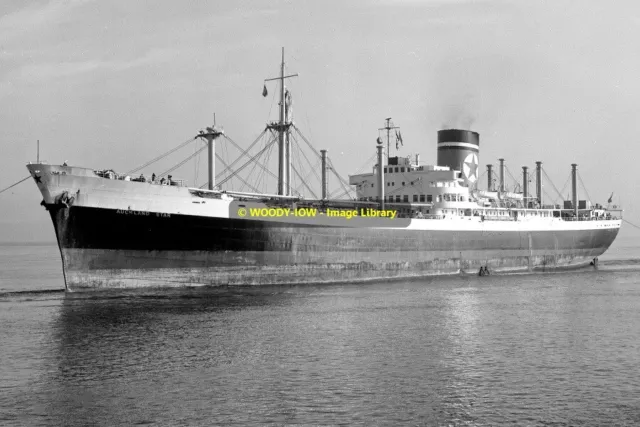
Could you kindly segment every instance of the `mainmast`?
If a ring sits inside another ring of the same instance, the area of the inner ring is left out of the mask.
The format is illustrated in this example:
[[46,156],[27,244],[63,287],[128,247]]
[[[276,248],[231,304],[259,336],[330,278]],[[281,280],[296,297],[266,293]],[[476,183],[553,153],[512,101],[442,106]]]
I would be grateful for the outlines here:
[[388,163],[390,152],[390,130],[395,129],[399,129],[399,127],[397,126],[393,126],[393,124],[391,121],[391,117],[385,119],[386,121],[386,126],[382,128],[379,128],[379,131],[386,130],[387,132],[387,163]]
[[279,122],[272,122],[266,127],[278,131],[278,195],[291,195],[290,186],[291,164],[290,152],[289,129],[292,123],[289,116],[287,118],[285,78],[298,76],[299,74],[285,75],[284,46],[282,52],[281,73],[280,77],[275,78],[265,79],[264,81],[280,80],[280,107]]

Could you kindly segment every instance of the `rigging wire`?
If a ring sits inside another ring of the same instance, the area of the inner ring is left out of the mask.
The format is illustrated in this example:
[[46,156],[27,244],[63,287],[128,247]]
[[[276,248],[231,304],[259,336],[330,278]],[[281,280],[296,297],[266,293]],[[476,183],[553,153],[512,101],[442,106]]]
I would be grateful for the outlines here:
[[[272,139],[267,142],[271,141],[272,142],[269,147],[264,156],[264,165],[266,166],[261,168],[261,173],[262,177],[260,179],[262,180],[263,184],[262,183],[263,192],[268,193],[270,192],[274,194],[278,192],[277,181],[277,176],[273,173],[269,167],[272,158],[274,147],[277,147],[277,140],[273,134],[271,134]],[[269,179],[269,177],[275,178],[275,182]],[[271,185],[272,187],[271,192],[269,189]]]
[[[229,176],[234,172],[233,168],[224,167],[227,173],[227,177],[230,177],[229,181],[225,185],[226,189],[238,189],[238,191],[244,191],[246,185],[239,179],[241,175]],[[229,145],[227,150],[225,159],[231,161],[231,157],[229,153],[230,153],[231,148]],[[247,177],[246,173],[248,169],[248,167],[242,175],[243,177]],[[255,167],[255,164],[252,166]]]
[[[345,191],[344,191],[336,196],[337,197],[330,197],[330,199],[335,200],[339,199],[344,196],[347,195],[349,190]],[[354,200],[356,199],[352,197],[352,200]]]
[[[234,172],[233,165],[242,159],[242,154],[224,170],[217,175],[216,176],[216,181],[220,181],[218,185],[222,185],[223,184],[233,177],[235,173],[239,172],[239,170]],[[268,129],[265,129],[255,141],[251,145],[248,150],[244,150],[239,147],[236,143],[225,136],[232,144],[240,149],[245,156],[249,157],[249,161],[242,166],[243,168],[254,160],[254,157],[250,156],[247,152],[257,143],[258,143],[265,134]],[[263,152],[265,148],[271,146],[277,141],[274,138],[267,146],[262,149]],[[221,181],[220,180],[223,175],[228,172],[232,173],[226,177]],[[270,174],[275,177],[275,175],[269,170],[265,168],[266,172]],[[199,188],[202,188],[208,184],[206,183]],[[256,157],[260,155],[259,152]]]
[[[226,135],[223,135],[224,138],[230,142],[237,148],[241,151],[241,155],[237,158],[229,165],[229,169],[233,168],[234,165],[242,159],[242,156],[249,156],[248,151],[250,150],[259,142],[266,132],[267,128],[266,127],[250,145],[247,150],[243,150],[238,144]],[[228,171],[225,169],[219,173],[215,178],[218,179]]]
[[374,153],[371,157],[366,160],[356,171],[353,175],[357,175],[363,172],[367,167],[369,165],[374,161],[377,156],[377,153]]
[[[294,171],[300,182],[297,187],[304,186],[310,193],[314,198],[318,199],[317,195],[309,185],[305,179],[304,180],[301,174],[293,164],[291,164],[291,167]],[[295,157],[297,157],[297,164],[302,165],[301,156],[302,150],[299,144],[292,145],[292,152]],[[293,178],[289,184],[292,191],[297,193],[300,197],[304,196],[297,189],[292,187]]]
[[275,96],[279,91],[274,89],[272,97],[272,101],[270,103],[270,107],[268,115],[268,119],[271,115],[271,111],[272,113],[273,106],[275,103]]
[[30,178],[31,178],[31,175],[28,176],[21,180],[0,191],[0,194],[19,184],[25,181]]
[[[313,146],[295,125],[292,125],[298,134],[317,157],[321,158],[320,154],[316,152]],[[331,159],[327,157],[328,162],[329,162],[332,173],[338,178],[341,184],[345,183],[349,186],[348,182],[343,179],[336,171]],[[316,171],[316,178],[320,179],[317,175]],[[307,158],[308,163],[311,164],[308,160]],[[348,190],[349,192],[354,190]],[[304,156],[304,151],[303,154]],[[306,159],[306,154],[305,157]]]
[[343,191],[344,192],[335,195],[335,198],[333,195],[327,199],[331,200],[338,200],[345,195],[347,194]]
[[[508,174],[511,178],[516,184],[516,185],[520,186],[521,189],[522,185],[519,180],[514,177],[508,167],[505,166],[505,168]],[[515,192],[515,185],[513,191]]]
[[[247,179],[250,179],[256,168],[259,164],[259,162],[257,161],[255,162],[254,162],[252,167],[251,169],[247,174]],[[239,192],[240,191],[243,191],[245,184],[248,185],[246,181],[242,180],[243,184],[240,188]],[[253,190],[254,192],[258,192],[254,187],[249,185],[250,188],[254,188]],[[239,174],[236,178],[237,178],[241,179],[240,178]]]
[[[335,170],[332,163],[329,165],[335,176],[338,177],[339,181],[347,186],[348,190],[342,192],[339,196],[355,191],[351,188],[351,184],[342,178]],[[393,190],[389,191],[385,191],[386,195],[390,194],[394,192],[402,190],[406,186],[400,186]],[[335,196],[341,188],[337,188],[330,194],[330,198],[337,198],[333,196]],[[422,178],[420,177],[414,180],[408,182],[412,185],[416,182],[420,181]],[[367,182],[368,181],[364,180],[354,185],[359,186]],[[343,184],[342,190],[345,190],[345,186]],[[330,161],[331,162],[330,158],[326,158]],[[402,175],[406,178],[406,175]]]
[[[220,155],[225,159],[229,158],[228,157],[226,151],[225,153],[227,146],[226,148],[226,144],[221,143],[220,146],[221,150],[216,150],[216,154],[220,154],[217,152],[219,151],[223,154]],[[221,162],[223,165],[224,167],[224,162]],[[225,168],[222,170],[224,171],[227,169]],[[207,185],[209,184],[207,181]],[[217,183],[217,180],[216,181]]]
[[[308,109],[304,108],[306,109],[303,110],[304,112],[307,124],[307,128],[311,137],[312,140],[313,138],[313,134],[308,114]],[[295,93],[298,93],[302,102],[303,105],[304,103],[303,93],[302,90],[299,90]]]
[[[244,156],[252,158],[249,152],[258,141],[264,136],[268,129],[269,128],[265,128],[265,129],[258,137],[249,147],[247,150],[243,150],[237,143],[230,138],[225,135],[224,134],[224,138],[228,140],[234,146],[241,151],[242,155],[229,165],[228,169],[232,169],[235,164]],[[267,168],[260,163],[260,167],[267,171],[272,177],[277,178],[277,176]],[[274,143],[275,141],[274,139],[270,144]],[[220,175],[226,171],[225,169]],[[218,179],[218,177],[215,178]]]
[[640,226],[634,224],[627,220],[623,218],[622,217],[622,221],[623,221],[632,226],[638,229],[640,229]]
[[[317,195],[315,193],[304,180],[302,183],[305,187],[311,194],[315,199],[318,199]],[[291,164],[292,169],[299,178],[302,179],[302,178],[300,174],[296,168]],[[300,195],[299,191],[298,194],[299,195]]]
[[316,156],[320,157],[320,154],[316,152],[314,147],[313,146],[306,138],[297,127],[298,126],[293,125],[292,126],[311,150]]
[[[312,152],[321,160],[321,155],[317,153],[315,149],[311,143],[305,137],[297,126],[293,125],[293,127],[300,136],[304,142],[308,145]],[[371,161],[377,157],[377,153],[375,153],[356,171],[355,175],[356,175],[366,168]],[[331,168],[333,174],[337,176],[339,181],[345,183],[349,185],[342,177],[338,175],[332,163]],[[316,171],[316,167],[318,163],[316,161],[316,164],[311,166],[311,170],[319,181],[322,182],[322,179],[318,175]],[[305,113],[307,121],[307,126],[309,129],[310,134],[311,132],[311,125],[307,114],[305,109]],[[311,162],[305,157],[310,166]],[[302,94],[299,90],[300,96],[302,100]],[[349,191],[353,191],[351,188]],[[328,158],[329,162],[331,160]]]
[[[294,140],[289,131],[287,137],[288,138],[290,158],[290,162],[289,179],[287,184],[289,192],[292,194],[296,193],[296,187],[294,183],[298,181],[294,179],[297,175],[298,180],[301,178],[295,169],[294,165],[296,164],[301,165],[301,159],[299,154],[300,148],[298,144],[294,144]],[[300,192],[297,192],[298,195],[303,196]]]
[[[245,180],[240,176],[236,177],[244,184],[242,188],[241,187],[241,192],[243,187],[244,189],[244,185],[245,185],[251,190],[256,193],[259,193],[259,191]],[[216,158],[226,167],[227,165],[223,158],[216,153]],[[208,184],[208,183],[209,182],[205,183]]]
[[279,140],[277,136],[274,132],[271,132],[271,140],[266,143],[271,146],[267,152],[268,156],[265,160],[265,165],[261,166],[261,169],[265,172],[270,176],[276,180],[276,189],[277,187],[277,183],[278,177],[275,173],[271,171],[268,166],[271,159],[271,155],[274,147],[277,147]]
[[553,198],[543,187],[543,194],[546,195],[545,200],[550,200],[552,201],[554,205],[558,205],[557,200],[554,196]]
[[548,183],[550,183],[553,188],[556,192],[560,198],[560,200],[563,200],[563,196],[562,195],[555,186],[553,182],[547,174],[544,168],[541,168],[542,173],[543,173],[546,178]]
[[152,164],[173,153],[183,147],[187,145],[191,142],[197,139],[197,137],[194,137],[186,141],[185,141],[172,149],[162,154],[140,166],[125,173],[125,175],[130,175],[142,169],[143,169]]
[[345,193],[342,187],[338,187],[329,193],[328,198],[329,199],[334,200],[332,199],[337,199],[336,195],[340,192],[342,192],[338,194],[343,194]]
[[[317,170],[316,169],[312,167],[312,164],[304,152],[305,151],[300,150],[300,151],[307,162],[307,163],[311,168],[310,170],[314,173],[315,177],[321,182],[321,178],[318,174]],[[296,131],[298,131],[298,133],[302,138],[302,136],[296,128]],[[309,144],[308,144],[311,148],[313,151],[313,147]],[[321,158],[319,155],[317,156],[320,158]],[[297,138],[296,141],[297,143]]]
[[[199,168],[201,160],[200,155],[196,156],[194,167],[194,186],[198,185],[197,184],[199,172]],[[194,151],[197,150],[197,145],[195,148],[194,146]]]
[[[485,176],[486,174],[487,176],[487,171],[485,170],[476,180],[472,185],[472,186],[475,190],[479,190],[478,186],[479,184]],[[489,188],[487,191],[491,191]]]
[[352,189],[348,187],[348,182],[346,182],[347,186],[345,188],[345,182],[335,170],[334,166],[331,159],[327,157],[328,162],[330,167],[330,169],[333,173],[339,180],[340,183],[345,191],[345,193],[350,193],[348,192],[353,191]]
[[584,191],[587,196],[587,201],[588,199],[591,203],[592,201],[592,200],[588,193],[587,189],[583,181],[579,172],[577,173],[578,177],[578,178],[582,186]]
[[246,162],[227,177],[218,184],[218,185],[222,185],[223,184],[236,175],[248,165],[254,161],[266,151],[275,141],[273,141],[267,145],[254,156],[253,156]]
[[565,184],[563,186],[561,194],[561,200],[564,200],[562,194],[562,192],[563,194],[565,190],[567,186],[567,185],[571,179],[571,175],[569,175],[569,176],[565,182]]
[[197,155],[201,152],[208,148],[206,145],[205,145],[194,153],[190,155],[185,159],[181,162],[164,172],[159,175],[158,176],[158,177],[162,177],[167,174],[172,172],[180,167]]
[[[313,170],[315,170],[320,166],[321,161],[319,160],[318,160],[309,171],[306,176],[302,178],[302,181],[303,183],[307,181],[310,177],[310,176],[313,172]],[[295,190],[297,192],[299,192],[302,185],[298,185]]]
[[[265,169],[261,169],[258,176],[258,182],[262,183],[262,192],[264,193],[268,193],[268,183],[266,177]],[[268,164],[272,154],[273,148],[276,145],[271,145],[265,156],[266,160],[265,163]]]
[[332,172],[341,182],[348,186],[350,186],[349,182],[339,175],[336,170],[330,157],[327,156],[327,159]]
[[[247,174],[247,178],[250,179],[256,167],[256,163],[254,163],[252,167]],[[239,191],[244,191],[245,187],[247,184],[247,182],[243,179],[241,179],[241,181],[242,185],[240,186]],[[234,177],[234,179],[236,178],[240,179],[240,178],[239,174],[238,176]],[[251,191],[257,192],[255,189]]]

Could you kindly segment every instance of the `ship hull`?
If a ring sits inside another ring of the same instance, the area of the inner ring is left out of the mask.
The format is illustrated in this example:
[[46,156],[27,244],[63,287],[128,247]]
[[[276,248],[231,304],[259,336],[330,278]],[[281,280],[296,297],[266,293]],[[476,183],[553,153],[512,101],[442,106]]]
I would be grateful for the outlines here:
[[[368,281],[453,274],[478,274],[479,268],[486,265],[493,274],[578,268],[583,267],[607,250],[617,235],[620,226],[570,227],[566,229],[538,229],[526,230],[526,226],[486,229],[436,229],[335,227],[301,222],[247,219],[155,212],[51,204],[46,206],[53,221],[62,257],[66,285],[68,290],[152,287],[299,284]],[[443,220],[432,220],[440,225]]]

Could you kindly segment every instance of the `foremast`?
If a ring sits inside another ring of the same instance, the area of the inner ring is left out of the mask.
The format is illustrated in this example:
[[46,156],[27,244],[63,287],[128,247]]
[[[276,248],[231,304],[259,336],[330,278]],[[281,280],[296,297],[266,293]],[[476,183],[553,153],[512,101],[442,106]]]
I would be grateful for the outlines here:
[[215,114],[214,117],[214,126],[206,128],[206,132],[202,131],[195,137],[202,138],[206,140],[208,145],[208,190],[214,190],[215,184],[215,140],[222,135],[224,135],[224,131],[217,128],[215,122]]

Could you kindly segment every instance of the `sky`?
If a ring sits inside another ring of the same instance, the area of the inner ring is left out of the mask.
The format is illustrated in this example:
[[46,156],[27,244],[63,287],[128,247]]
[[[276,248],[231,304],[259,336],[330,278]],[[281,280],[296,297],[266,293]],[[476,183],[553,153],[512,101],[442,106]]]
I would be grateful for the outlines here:
[[[294,99],[294,122],[317,149],[327,149],[337,172],[344,176],[363,170],[363,163],[375,153],[375,139],[387,116],[401,129],[404,146],[390,154],[405,156],[420,153],[422,162],[435,165],[437,129],[460,127],[480,132],[480,169],[504,157],[510,172],[518,178],[524,165],[533,168],[538,159],[558,190],[568,194],[571,163],[576,163],[590,200],[602,203],[614,192],[614,202],[625,208],[625,219],[640,226],[637,167],[640,156],[640,78],[640,4],[633,1],[378,0],[374,1],[125,1],[67,0],[2,1],[0,7],[0,190],[27,176],[26,163],[36,159],[36,140],[40,140],[41,160],[125,172],[189,139],[215,119],[232,139],[246,148],[277,115],[275,82],[267,83],[269,96],[262,98],[263,79],[278,76],[282,46],[288,72],[300,74],[288,84]],[[55,241],[54,231],[34,182],[28,180],[0,195],[0,241]],[[177,172],[201,185],[205,165],[201,161]],[[632,227],[624,223],[622,233],[632,233]],[[187,147],[184,155],[194,153],[195,146]]]

